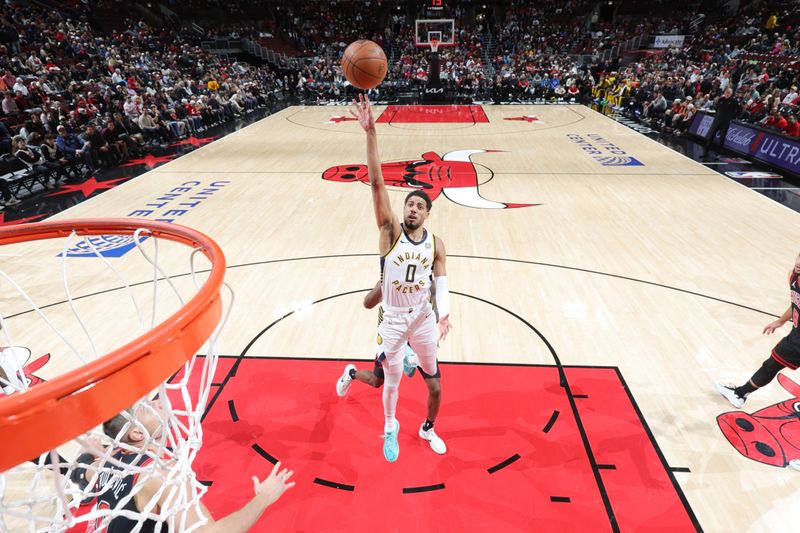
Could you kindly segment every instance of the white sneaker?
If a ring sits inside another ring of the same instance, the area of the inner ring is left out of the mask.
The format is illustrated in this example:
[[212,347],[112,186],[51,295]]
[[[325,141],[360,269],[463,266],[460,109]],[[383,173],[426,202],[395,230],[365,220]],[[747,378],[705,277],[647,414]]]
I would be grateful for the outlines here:
[[433,427],[425,432],[424,428],[424,422],[419,431],[419,436],[424,440],[428,441],[431,448],[434,452],[441,455],[446,453],[447,448],[444,442],[435,432]]
[[789,461],[787,466],[792,469],[796,471],[800,471],[800,459],[794,459]]
[[352,364],[347,364],[342,375],[337,382],[336,386],[336,390],[339,397],[343,397],[346,395],[353,380],[350,376],[350,369],[356,370],[356,366]]
[[717,382],[714,385],[715,390],[723,396],[735,407],[739,409],[743,407],[746,400],[746,396],[742,397],[738,396],[735,392],[735,387]]

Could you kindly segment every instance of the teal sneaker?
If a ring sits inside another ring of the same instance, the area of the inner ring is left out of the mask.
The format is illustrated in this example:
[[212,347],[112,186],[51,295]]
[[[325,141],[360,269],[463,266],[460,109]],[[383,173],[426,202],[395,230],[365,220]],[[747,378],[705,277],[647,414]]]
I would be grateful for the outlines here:
[[407,343],[405,347],[406,352],[404,356],[403,363],[403,371],[409,378],[413,377],[415,373],[417,368],[417,364],[412,362],[412,358],[416,357],[415,353]]
[[383,437],[384,439],[383,452],[387,461],[392,462],[396,461],[399,455],[399,449],[398,436],[400,425],[398,421],[396,421],[394,430],[390,432],[385,432]]

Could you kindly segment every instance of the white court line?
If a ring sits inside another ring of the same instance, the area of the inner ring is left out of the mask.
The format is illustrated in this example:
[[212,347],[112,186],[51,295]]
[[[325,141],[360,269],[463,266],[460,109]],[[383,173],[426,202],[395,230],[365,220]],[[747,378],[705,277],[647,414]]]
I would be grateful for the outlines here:
[[[745,185],[721,173],[705,167],[699,162],[676,150],[674,150],[652,138],[644,134],[639,134],[645,139],[672,153],[689,161],[709,171],[714,175],[721,177],[729,182],[749,190],[753,190]],[[613,124],[630,129],[623,124],[618,122],[587,106],[584,106],[585,109],[607,119],[612,121]],[[788,206],[773,200],[773,203],[791,212],[796,215],[800,213],[796,211]]]

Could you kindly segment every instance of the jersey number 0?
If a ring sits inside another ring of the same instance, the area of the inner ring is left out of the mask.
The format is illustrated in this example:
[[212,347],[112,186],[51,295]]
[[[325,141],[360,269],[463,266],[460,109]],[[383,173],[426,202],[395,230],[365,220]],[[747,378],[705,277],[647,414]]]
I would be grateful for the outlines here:
[[417,265],[415,264],[409,264],[407,268],[407,270],[405,280],[407,282],[412,283],[414,282]]

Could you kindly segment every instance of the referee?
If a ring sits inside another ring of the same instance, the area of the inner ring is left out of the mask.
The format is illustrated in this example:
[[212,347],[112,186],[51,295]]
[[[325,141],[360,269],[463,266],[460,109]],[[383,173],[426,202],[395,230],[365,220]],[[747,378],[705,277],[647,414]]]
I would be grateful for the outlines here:
[[733,90],[729,87],[727,87],[717,102],[715,117],[708,133],[703,152],[702,157],[706,158],[711,145],[717,132],[720,132],[720,151],[723,146],[730,124],[731,120],[737,116],[741,108],[739,101],[733,95]]

